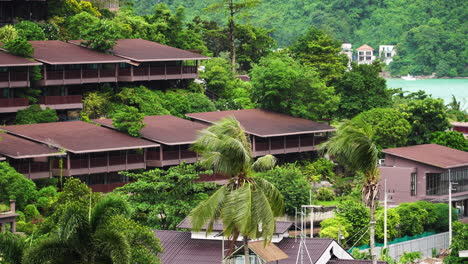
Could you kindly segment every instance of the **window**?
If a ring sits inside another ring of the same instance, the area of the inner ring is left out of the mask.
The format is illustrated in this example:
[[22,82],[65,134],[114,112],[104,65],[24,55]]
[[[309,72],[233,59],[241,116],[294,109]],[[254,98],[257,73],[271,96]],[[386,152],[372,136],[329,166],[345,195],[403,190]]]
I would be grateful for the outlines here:
[[416,196],[417,194],[417,173],[411,173],[411,196]]
[[435,195],[442,194],[441,191],[441,174],[439,173],[427,173],[426,176],[426,194],[429,195]]

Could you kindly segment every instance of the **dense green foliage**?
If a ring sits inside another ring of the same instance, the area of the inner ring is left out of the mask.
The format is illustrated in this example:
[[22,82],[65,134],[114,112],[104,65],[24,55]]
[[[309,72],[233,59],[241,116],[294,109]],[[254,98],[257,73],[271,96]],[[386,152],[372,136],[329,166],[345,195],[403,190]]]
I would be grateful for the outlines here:
[[466,250],[467,247],[468,249],[468,224],[466,224],[459,222],[455,222],[453,226],[453,230],[454,234],[452,242],[450,255],[444,259],[444,263],[447,264],[466,263],[468,260],[468,258],[462,258],[458,257],[458,253],[462,250]]
[[0,203],[4,204],[8,204],[10,199],[16,200],[16,206],[18,210],[22,210],[26,205],[35,201],[38,197],[38,193],[36,189],[36,186],[33,181],[26,179],[23,175],[19,173],[5,162],[0,162]]
[[402,113],[395,109],[389,108],[375,108],[361,113],[352,119],[354,120],[361,119],[373,127],[375,133],[373,139],[379,149],[391,148],[405,146],[411,131],[411,126]]
[[429,97],[422,100],[412,100],[405,104],[399,105],[399,110],[402,111],[405,117],[409,122],[412,127],[412,130],[408,138],[408,144],[412,145],[415,144],[420,144],[429,143],[433,132],[440,131],[444,131],[450,126],[444,104],[442,99],[434,99]]
[[138,109],[134,107],[128,106],[118,110],[118,111],[113,114],[112,120],[112,124],[116,129],[129,135],[135,137],[140,137],[140,131],[145,125],[143,122],[144,118],[144,114],[140,113]]
[[141,223],[156,229],[174,229],[190,212],[198,203],[208,198],[209,194],[218,187],[213,183],[201,182],[196,181],[199,177],[199,173],[210,173],[197,170],[196,165],[180,165],[171,167],[167,170],[156,169],[140,173],[125,173],[126,176],[132,177],[135,181],[115,190],[116,193],[125,194],[134,212],[132,217]]
[[332,182],[335,180],[335,176],[336,176],[334,172],[335,164],[331,161],[325,158],[319,158],[313,162],[306,165],[303,171],[303,172],[308,179],[312,181],[317,182],[322,180],[326,180]]
[[20,56],[25,57],[29,57],[33,55],[34,50],[31,44],[27,42],[26,38],[18,37],[13,39],[8,40],[3,44],[2,48],[6,49],[7,50],[11,53]]
[[379,76],[379,72],[381,71],[381,65],[377,62],[375,62],[371,65],[364,64],[358,65],[354,63],[352,65],[352,69],[344,74],[343,78],[339,80],[335,86],[336,87],[336,91],[341,97],[341,101],[338,108],[337,115],[343,118],[351,118],[360,113],[377,107],[384,107],[389,106],[391,97],[391,91],[387,89],[385,79]]
[[329,87],[319,75],[314,68],[304,65],[302,65],[286,54],[274,54],[269,56],[262,58],[259,63],[252,68],[251,75],[253,88],[252,93],[252,97],[256,102],[259,107],[269,110],[314,120],[318,120],[324,118],[329,118],[331,114],[336,108],[339,101],[339,96],[335,95],[333,87]]
[[464,134],[456,131],[436,131],[438,132],[434,132],[431,136],[431,143],[433,143],[441,145],[460,150],[464,151],[468,151],[468,139],[465,139]]
[[257,176],[262,178],[270,182],[280,191],[284,198],[285,213],[289,215],[295,215],[295,210],[301,208],[301,205],[309,204],[309,193],[311,189],[310,183],[308,182],[306,177],[302,173],[298,166],[295,164],[286,164],[282,166],[277,166],[274,168],[265,172],[257,173]]
[[[323,1],[317,0],[291,1],[265,0],[258,6],[249,11],[250,15],[242,20],[269,29],[275,29],[272,35],[282,47],[289,46],[301,35],[307,32],[311,25],[324,30],[340,41],[352,43],[354,48],[366,43],[378,50],[378,45],[396,45],[399,55],[391,67],[393,73],[400,75],[413,74],[430,74],[435,71],[440,76],[466,75],[467,47],[464,42],[468,27],[464,12],[468,7],[466,1],[457,0],[445,1],[428,1],[420,0],[411,2],[399,0],[373,1],[341,1],[337,0]],[[214,20],[221,24],[225,18],[223,12],[213,13],[205,12],[203,9],[218,1],[214,0],[166,0],[172,9],[181,6],[187,7],[188,20],[198,16],[207,21]],[[147,14],[151,12],[151,7],[159,1],[153,0],[134,0],[136,11],[141,14]]]
[[45,110],[42,110],[40,106],[36,104],[35,104],[23,110],[19,110],[16,115],[16,118],[15,123],[18,124],[24,124],[47,123],[54,122],[58,121],[58,117],[56,111],[47,107]]

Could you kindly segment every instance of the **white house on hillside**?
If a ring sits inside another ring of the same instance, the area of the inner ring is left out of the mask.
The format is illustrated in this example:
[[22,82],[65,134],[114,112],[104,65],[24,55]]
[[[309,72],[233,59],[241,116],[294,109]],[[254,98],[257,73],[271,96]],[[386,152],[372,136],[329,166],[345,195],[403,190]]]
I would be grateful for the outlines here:
[[379,56],[382,62],[383,62],[388,65],[389,64],[393,61],[393,57],[397,54],[396,53],[395,45],[380,45],[379,48]]
[[375,59],[374,52],[374,48],[366,44],[356,49],[356,50],[358,54],[358,64],[372,64]]

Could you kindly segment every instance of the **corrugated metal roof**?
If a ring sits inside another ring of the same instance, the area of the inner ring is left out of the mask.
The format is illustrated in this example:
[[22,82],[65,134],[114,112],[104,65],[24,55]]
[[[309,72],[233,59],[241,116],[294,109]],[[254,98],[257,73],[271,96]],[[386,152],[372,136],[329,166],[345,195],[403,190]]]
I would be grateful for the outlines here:
[[245,109],[243,110],[217,111],[211,112],[193,113],[185,115],[193,119],[209,123],[213,123],[225,117],[233,116],[240,122],[246,133],[262,137],[284,136],[291,135],[307,134],[320,132],[333,131],[336,129],[327,124],[290,116],[261,109]]
[[43,64],[41,63],[18,56],[13,55],[5,52],[4,51],[0,51],[0,67],[8,67],[29,66],[38,66]]
[[33,58],[44,63],[55,65],[76,64],[92,64],[113,63],[128,62],[128,60],[93,50],[73,44],[55,40],[49,40],[45,41],[29,41],[32,45],[34,49],[34,53]]
[[129,136],[123,133],[81,121],[74,121],[70,122],[63,122],[21,125],[15,125],[2,127],[2,129],[7,131],[12,134],[36,141],[75,153],[84,153],[143,148],[158,147],[158,144],[142,139]]
[[0,154],[12,158],[16,159],[29,158],[39,157],[54,156],[59,156],[64,154],[60,153],[58,149],[49,147],[45,145],[11,135],[4,133],[0,133]]
[[[277,221],[276,224],[275,230],[275,234],[283,234],[289,230],[293,225],[294,224],[293,222],[285,221]],[[192,225],[189,217],[186,217],[177,227],[177,228],[184,229],[189,229],[189,231],[192,227]],[[216,220],[213,226],[213,231],[223,231],[223,224],[220,220]],[[207,224],[203,226],[202,230],[206,230],[208,226]]]
[[[359,260],[355,259],[351,260],[338,259],[334,259],[327,262],[327,264],[371,264],[372,262],[372,260]],[[377,261],[378,264],[387,264],[387,262],[383,261]]]
[[370,46],[366,44],[364,45],[363,45],[356,49],[358,51],[372,51],[375,49]]
[[[162,244],[164,251],[161,256],[162,263],[167,264],[209,264],[214,263],[219,264],[222,259],[222,241],[218,240],[191,239],[191,232],[186,232],[163,230],[155,230],[155,236],[159,238]],[[292,238],[285,238],[275,245],[280,249],[289,257],[286,259],[279,260],[278,263],[283,264],[296,264],[296,261],[300,240]],[[321,257],[333,241],[332,239],[318,238],[306,239],[306,245],[314,264]]]
[[163,61],[198,60],[205,60],[210,58],[203,55],[180,49],[168,46],[154,42],[146,40],[140,39],[122,39],[117,41],[117,43],[111,51],[114,55],[134,61],[140,62]]
[[[140,131],[143,138],[167,145],[173,145],[192,144],[197,138],[197,132],[207,127],[207,125],[168,115],[160,115],[158,116],[146,116],[143,122],[147,125]],[[107,127],[113,128],[111,119],[97,119],[93,121]]]
[[388,154],[411,160],[426,164],[445,169],[466,166],[468,166],[468,152],[463,151],[435,144],[422,144],[424,145],[419,145],[389,149],[385,149],[381,152]]
[[278,248],[275,244],[271,243],[264,245],[264,241],[255,241],[253,242],[249,242],[248,246],[254,253],[267,262],[269,262],[286,259],[289,257],[282,250]]

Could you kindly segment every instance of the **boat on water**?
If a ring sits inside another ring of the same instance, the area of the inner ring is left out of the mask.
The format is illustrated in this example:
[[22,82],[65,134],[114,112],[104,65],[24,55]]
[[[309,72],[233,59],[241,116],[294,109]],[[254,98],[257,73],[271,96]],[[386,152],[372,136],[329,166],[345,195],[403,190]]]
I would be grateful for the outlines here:
[[401,79],[409,81],[415,81],[416,79],[415,77],[409,74],[406,76],[402,76]]

